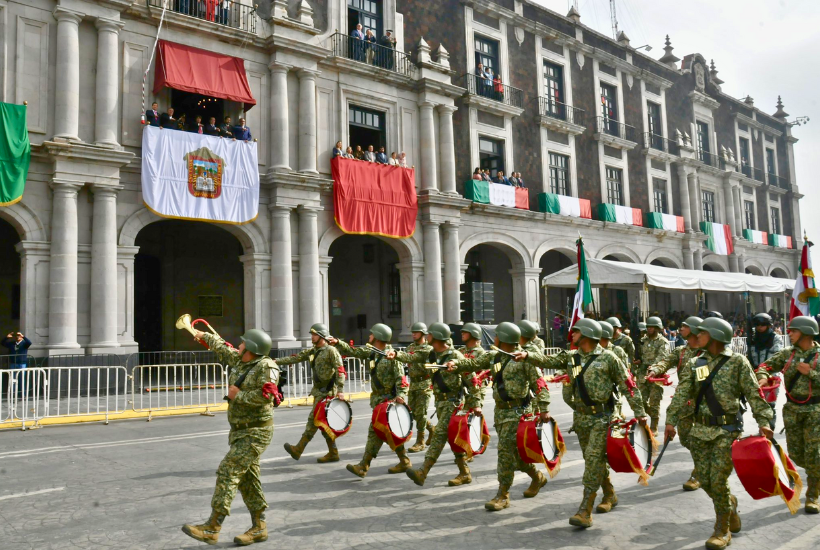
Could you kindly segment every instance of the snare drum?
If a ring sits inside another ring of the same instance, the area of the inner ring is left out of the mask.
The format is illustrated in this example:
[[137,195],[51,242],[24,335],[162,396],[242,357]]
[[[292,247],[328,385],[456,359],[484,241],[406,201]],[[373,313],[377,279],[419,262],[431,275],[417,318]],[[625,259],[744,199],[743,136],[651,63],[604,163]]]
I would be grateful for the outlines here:
[[800,509],[800,495],[803,484],[793,462],[777,443],[760,436],[752,436],[735,441],[732,446],[732,460],[738,477],[746,490],[753,499],[757,500],[778,495],[784,500],[793,515]]
[[462,411],[452,414],[448,427],[448,441],[453,452],[456,453],[464,453],[469,457],[482,454],[486,450],[490,437],[489,430],[483,417],[473,413],[461,412]]
[[316,403],[313,413],[314,419],[314,425],[321,429],[332,441],[345,434],[349,431],[352,425],[352,409],[350,405],[347,401],[337,398],[328,397]]
[[390,401],[386,401],[374,407],[372,418],[372,424],[377,436],[394,450],[402,445],[412,437],[412,430],[413,418],[409,407],[405,404],[401,404]]
[[554,477],[560,470],[561,457],[567,452],[563,437],[554,419],[550,418],[545,424],[536,417],[530,417],[522,417],[519,422],[517,433],[517,444],[520,458],[527,463],[543,463],[546,467],[550,477]]
[[653,463],[653,456],[657,450],[657,444],[649,428],[638,424],[636,419],[626,422],[618,421],[611,423],[607,438],[607,456],[609,464],[615,472],[624,473],[637,473],[639,477],[639,484],[648,485],[649,476]]

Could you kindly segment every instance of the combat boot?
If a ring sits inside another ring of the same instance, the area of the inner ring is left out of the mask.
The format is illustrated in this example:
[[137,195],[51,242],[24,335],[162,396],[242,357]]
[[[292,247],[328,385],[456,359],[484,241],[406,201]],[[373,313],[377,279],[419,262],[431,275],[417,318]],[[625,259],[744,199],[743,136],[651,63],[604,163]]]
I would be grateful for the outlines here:
[[485,504],[485,509],[488,511],[499,511],[509,507],[510,506],[509,493],[510,485],[500,485],[496,496]]
[[340,458],[339,457],[338,450],[336,446],[335,441],[330,439],[331,438],[326,438],[326,441],[328,449],[328,453],[321,457],[317,458],[317,462],[320,463],[338,462]]
[[574,526],[583,528],[587,528],[591,527],[593,522],[592,511],[594,503],[597,493],[585,488],[582,501],[576,514],[569,519],[569,523]]
[[468,461],[465,455],[460,455],[456,457],[455,461],[459,469],[459,474],[453,479],[449,480],[448,485],[451,486],[459,486],[471,483],[472,479],[470,470],[467,464]]
[[426,457],[421,468],[417,470],[408,469],[405,473],[416,485],[423,486],[425,482],[427,476],[430,470],[436,461]]
[[528,473],[532,480],[527,490],[522,491],[525,498],[532,498],[536,496],[543,487],[547,484],[548,480],[547,476],[534,468]]
[[706,542],[706,548],[713,550],[722,550],[731,544],[731,533],[729,529],[730,518],[728,514],[722,513],[724,514],[718,514],[714,534]]
[[741,519],[737,511],[738,502],[737,498],[733,495],[730,496],[731,502],[731,509],[729,517],[729,528],[732,533],[740,533],[742,526]]
[[412,468],[411,462],[403,445],[396,449],[396,453],[399,459],[399,463],[396,465],[388,469],[388,473],[392,474],[396,474],[406,472]]
[[219,533],[221,530],[221,525],[224,520],[225,516],[213,510],[211,516],[204,524],[194,525],[187,524],[183,525],[182,530],[185,534],[201,542],[204,542],[210,545],[214,545],[218,543]]
[[435,426],[428,424],[428,436],[425,443],[428,447],[430,445],[433,438],[436,426]]
[[251,512],[252,524],[251,528],[241,535],[234,538],[234,543],[240,546],[246,546],[258,542],[262,542],[268,540],[268,533],[265,520],[264,510],[255,512]]
[[288,443],[284,443],[284,448],[293,459],[298,461],[303,453],[305,448],[310,440],[309,438],[303,435],[297,445],[292,446]]
[[694,468],[691,474],[690,473],[690,478],[683,485],[683,489],[686,491],[697,491],[700,487],[700,483],[695,475],[695,471]]
[[408,453],[414,453],[423,451],[426,447],[424,440],[424,434],[423,430],[419,430],[415,444],[408,449]]
[[607,476],[602,482],[603,496],[602,500],[596,509],[596,512],[601,513],[607,513],[618,504],[618,499],[609,476]]
[[653,435],[656,435],[659,421],[659,418],[655,417],[651,417],[651,425],[650,429],[651,429]]
[[820,505],[818,505],[818,497],[820,494],[820,483],[816,478],[808,478],[806,497],[805,510],[806,514],[816,514],[820,513]]
[[348,471],[361,478],[364,478],[367,474],[371,462],[375,457],[369,453],[365,452],[362,459],[360,463],[355,465],[349,464],[345,467]]

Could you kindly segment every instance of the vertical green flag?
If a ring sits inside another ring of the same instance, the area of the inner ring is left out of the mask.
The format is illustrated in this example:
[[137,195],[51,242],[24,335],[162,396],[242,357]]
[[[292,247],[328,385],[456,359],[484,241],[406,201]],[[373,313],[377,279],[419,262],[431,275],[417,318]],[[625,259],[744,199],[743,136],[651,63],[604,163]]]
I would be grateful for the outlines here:
[[0,206],[8,206],[17,202],[22,198],[29,169],[31,150],[26,121],[26,106],[10,104],[0,102]]

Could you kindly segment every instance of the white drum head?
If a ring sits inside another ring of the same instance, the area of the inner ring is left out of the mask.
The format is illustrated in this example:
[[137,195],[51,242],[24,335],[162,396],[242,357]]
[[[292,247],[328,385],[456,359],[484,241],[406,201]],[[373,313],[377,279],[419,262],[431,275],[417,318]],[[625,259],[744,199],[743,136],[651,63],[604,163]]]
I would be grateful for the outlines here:
[[642,462],[644,469],[651,465],[652,451],[652,445],[648,433],[648,429],[636,423],[633,427],[631,441],[633,447],[637,455]]
[[781,457],[780,453],[775,445],[771,445],[770,450],[774,458],[775,463],[778,468],[779,479],[785,486],[789,487],[793,487],[793,484],[787,472],[785,464]]
[[477,415],[470,415],[468,418],[470,444],[473,452],[477,452],[481,450],[482,444],[481,435],[482,437],[482,418]]
[[555,459],[559,454],[554,428],[555,424],[552,418],[549,422],[540,424],[539,429],[539,435],[542,451],[547,459],[551,461]]
[[409,436],[412,428],[412,417],[409,408],[404,404],[392,403],[389,407],[387,413],[389,427],[392,433],[399,438],[405,438]]
[[335,431],[343,431],[349,427],[352,419],[352,413],[350,405],[347,402],[340,399],[331,399],[326,406],[326,415],[328,424],[331,429]]

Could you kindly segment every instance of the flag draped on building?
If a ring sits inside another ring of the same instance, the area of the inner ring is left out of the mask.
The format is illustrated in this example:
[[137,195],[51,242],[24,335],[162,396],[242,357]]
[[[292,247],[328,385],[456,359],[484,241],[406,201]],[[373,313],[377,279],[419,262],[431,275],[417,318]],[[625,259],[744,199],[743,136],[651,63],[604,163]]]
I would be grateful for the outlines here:
[[30,163],[31,150],[26,121],[26,106],[9,104],[0,102],[0,206],[9,206],[21,200],[24,190]]
[[729,255],[733,253],[733,244],[730,226],[711,222],[701,221],[701,231],[709,237],[705,243],[707,248],[716,254],[721,255]]
[[750,242],[757,244],[761,244],[768,245],[768,234],[765,232],[749,229],[743,229],[744,238]]
[[549,193],[542,193],[537,196],[539,208],[539,211],[565,216],[576,217],[591,219],[592,215],[590,200]]
[[799,273],[798,273],[792,295],[790,307],[790,319],[796,316],[814,316],[820,313],[820,298],[815,283],[811,259],[810,248],[811,244],[805,238],[802,250]]
[[578,278],[570,326],[570,328],[574,325],[577,320],[584,318],[584,313],[593,300],[591,284],[585,258],[585,253],[582,238],[580,238],[576,241],[577,249]]
[[598,204],[598,219],[602,221],[618,223],[628,225],[643,226],[643,217],[640,209],[624,206],[606,203]]

